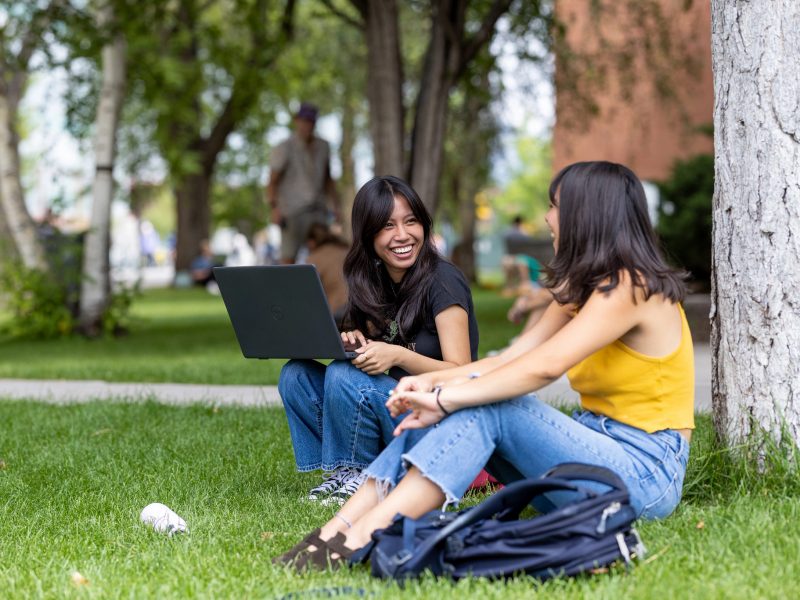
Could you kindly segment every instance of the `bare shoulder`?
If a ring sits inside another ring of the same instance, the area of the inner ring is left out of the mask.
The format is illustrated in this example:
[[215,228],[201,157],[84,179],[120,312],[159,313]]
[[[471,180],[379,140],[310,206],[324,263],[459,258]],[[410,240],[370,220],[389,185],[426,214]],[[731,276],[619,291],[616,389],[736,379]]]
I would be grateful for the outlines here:
[[681,342],[682,322],[679,305],[658,292],[647,297],[647,289],[640,285],[635,285],[629,272],[620,272],[619,284],[607,295],[617,311],[627,312],[633,323],[633,327],[620,338],[623,343],[645,355],[660,356],[669,353]]

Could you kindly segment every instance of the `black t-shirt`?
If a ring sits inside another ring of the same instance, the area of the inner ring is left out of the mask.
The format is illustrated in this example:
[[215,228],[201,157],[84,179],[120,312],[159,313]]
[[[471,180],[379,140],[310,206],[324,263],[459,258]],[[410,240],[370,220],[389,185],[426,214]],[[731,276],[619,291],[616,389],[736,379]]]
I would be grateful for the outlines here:
[[[436,329],[435,318],[438,314],[453,305],[461,306],[467,313],[470,345],[470,356],[473,361],[477,359],[478,343],[478,328],[470,289],[465,277],[456,266],[440,259],[428,291],[424,322],[417,332],[403,340],[398,333],[390,328],[385,332],[384,341],[401,345],[422,355],[438,360],[443,360],[438,334]],[[406,371],[398,367],[394,367],[389,370],[389,375],[397,380],[409,374]]]

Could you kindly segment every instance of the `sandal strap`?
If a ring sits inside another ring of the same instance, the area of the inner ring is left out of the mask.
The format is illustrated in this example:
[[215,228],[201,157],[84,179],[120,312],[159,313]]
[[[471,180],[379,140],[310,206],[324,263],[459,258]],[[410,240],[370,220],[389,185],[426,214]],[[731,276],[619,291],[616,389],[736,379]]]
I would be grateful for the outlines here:
[[[340,531],[335,537],[325,541],[321,540],[319,545],[313,551],[305,550],[298,554],[296,562],[294,562],[294,568],[301,572],[312,566],[323,570],[329,568],[336,569],[349,562],[349,558],[355,551],[343,545],[346,538]],[[338,555],[335,559],[332,555],[334,554]]]
[[318,547],[324,543],[319,536],[321,528],[317,528],[296,544],[289,550],[283,554],[273,559],[273,564],[286,564],[294,560],[298,554],[306,550],[309,546],[313,545]]
[[335,536],[327,541],[323,542],[332,553],[337,553],[344,558],[348,558],[353,554],[354,550],[349,548],[345,545],[346,537],[342,532],[338,532]]

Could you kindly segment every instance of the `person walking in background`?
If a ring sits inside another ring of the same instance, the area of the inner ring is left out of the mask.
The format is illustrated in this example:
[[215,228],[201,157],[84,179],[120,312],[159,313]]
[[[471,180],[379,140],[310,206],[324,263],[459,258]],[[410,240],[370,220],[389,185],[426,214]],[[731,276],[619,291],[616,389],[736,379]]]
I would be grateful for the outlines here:
[[349,246],[344,240],[332,233],[328,226],[320,223],[315,223],[310,226],[306,238],[306,242],[309,252],[305,260],[306,264],[311,264],[316,267],[330,308],[337,323],[341,323],[347,299],[347,287],[343,271],[343,267]]
[[340,202],[329,168],[330,149],[328,143],[314,134],[318,111],[317,106],[303,102],[294,117],[294,133],[273,150],[270,159],[270,177],[266,191],[266,198],[271,210],[272,222],[281,225],[281,261],[286,264],[294,263],[298,252],[304,241],[309,228],[314,223],[328,223],[328,200],[333,203],[334,214],[337,219]]

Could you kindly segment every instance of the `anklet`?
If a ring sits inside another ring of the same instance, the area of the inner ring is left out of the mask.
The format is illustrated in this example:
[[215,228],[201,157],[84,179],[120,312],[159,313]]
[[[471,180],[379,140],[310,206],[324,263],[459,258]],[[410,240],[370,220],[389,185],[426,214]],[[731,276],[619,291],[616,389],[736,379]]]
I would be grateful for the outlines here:
[[333,516],[337,517],[344,522],[348,529],[352,527],[352,523],[338,512]]

